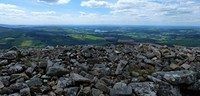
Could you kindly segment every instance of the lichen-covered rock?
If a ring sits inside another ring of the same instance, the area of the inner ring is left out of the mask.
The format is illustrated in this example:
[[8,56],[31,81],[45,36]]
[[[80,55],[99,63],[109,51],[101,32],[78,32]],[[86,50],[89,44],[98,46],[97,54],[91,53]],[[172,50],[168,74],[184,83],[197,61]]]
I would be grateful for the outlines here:
[[180,93],[180,88],[178,86],[174,86],[168,83],[154,77],[150,76],[147,77],[154,82],[156,84],[158,84],[158,88],[157,92],[158,96],[182,96],[181,91]]
[[57,87],[60,88],[64,88],[68,86],[73,85],[73,84],[72,80],[68,79],[70,78],[60,77],[57,82]]
[[134,90],[134,94],[135,92],[137,96],[157,96],[158,86],[159,85],[157,85],[152,82],[140,82],[142,83],[138,82],[140,83],[131,83],[127,86],[129,86]]
[[181,71],[177,71],[163,72],[157,72],[152,75],[153,76],[156,78],[163,80],[172,84],[191,84],[197,81],[197,73],[192,71],[187,70],[183,70]]
[[42,48],[37,48],[21,49],[13,48],[9,51],[0,51],[0,96],[71,96],[183,96],[200,96],[200,79],[200,62],[200,48],[174,47],[170,47],[154,44],[137,44],[133,45],[119,44],[120,45],[96,46],[62,46]]

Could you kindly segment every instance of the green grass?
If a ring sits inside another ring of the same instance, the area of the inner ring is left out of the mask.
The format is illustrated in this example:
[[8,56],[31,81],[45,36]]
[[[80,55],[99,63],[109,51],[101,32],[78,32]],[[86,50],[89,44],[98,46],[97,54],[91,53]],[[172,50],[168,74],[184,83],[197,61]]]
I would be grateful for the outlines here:
[[32,40],[26,40],[28,41],[23,41],[20,46],[23,47],[31,47],[33,42]]
[[16,38],[8,37],[3,39],[5,41],[15,40],[14,39]]
[[74,34],[70,34],[69,36],[76,39],[83,40],[89,39],[90,40],[106,40],[104,38],[91,35],[86,35]]

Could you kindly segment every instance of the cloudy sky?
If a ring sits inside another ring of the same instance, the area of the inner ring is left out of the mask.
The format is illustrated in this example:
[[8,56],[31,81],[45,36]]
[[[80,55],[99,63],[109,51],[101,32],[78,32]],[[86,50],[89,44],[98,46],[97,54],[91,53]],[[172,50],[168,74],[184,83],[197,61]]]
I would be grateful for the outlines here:
[[185,25],[200,26],[200,0],[0,0],[0,24],[29,24],[33,25],[37,24],[42,25],[42,24],[69,25],[80,25],[84,24],[87,25],[100,24],[100,25],[104,24],[109,25],[109,24],[116,25]]

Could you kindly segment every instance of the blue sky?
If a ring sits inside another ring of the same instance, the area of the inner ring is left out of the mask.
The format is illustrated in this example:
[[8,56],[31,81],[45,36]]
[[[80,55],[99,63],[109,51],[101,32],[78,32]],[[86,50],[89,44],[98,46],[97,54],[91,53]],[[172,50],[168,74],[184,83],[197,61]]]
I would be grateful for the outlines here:
[[0,24],[22,24],[41,25],[45,24],[50,25],[54,24],[57,25],[80,25],[84,24],[85,25],[104,25],[102,24],[110,25],[108,24],[115,25],[181,25],[200,26],[200,0],[0,0]]

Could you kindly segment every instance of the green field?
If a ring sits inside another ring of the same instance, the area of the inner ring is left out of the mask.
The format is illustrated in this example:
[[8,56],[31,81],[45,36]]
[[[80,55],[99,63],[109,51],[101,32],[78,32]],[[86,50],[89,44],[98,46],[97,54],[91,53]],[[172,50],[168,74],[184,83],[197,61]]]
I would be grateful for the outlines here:
[[[155,26],[27,26],[21,27],[23,26],[17,27],[19,26],[9,27],[1,27],[0,25],[0,49],[4,49],[9,48],[13,46],[22,47],[44,47],[49,45],[51,46],[62,45],[60,46],[69,45],[81,45],[90,44],[101,45],[108,44],[129,43],[131,44],[136,42],[154,43],[170,45],[180,45],[192,47],[200,47],[200,27],[189,27],[185,26],[181,27],[181,26],[177,27],[169,26],[159,26],[161,27]],[[97,30],[99,31],[94,31]]]

